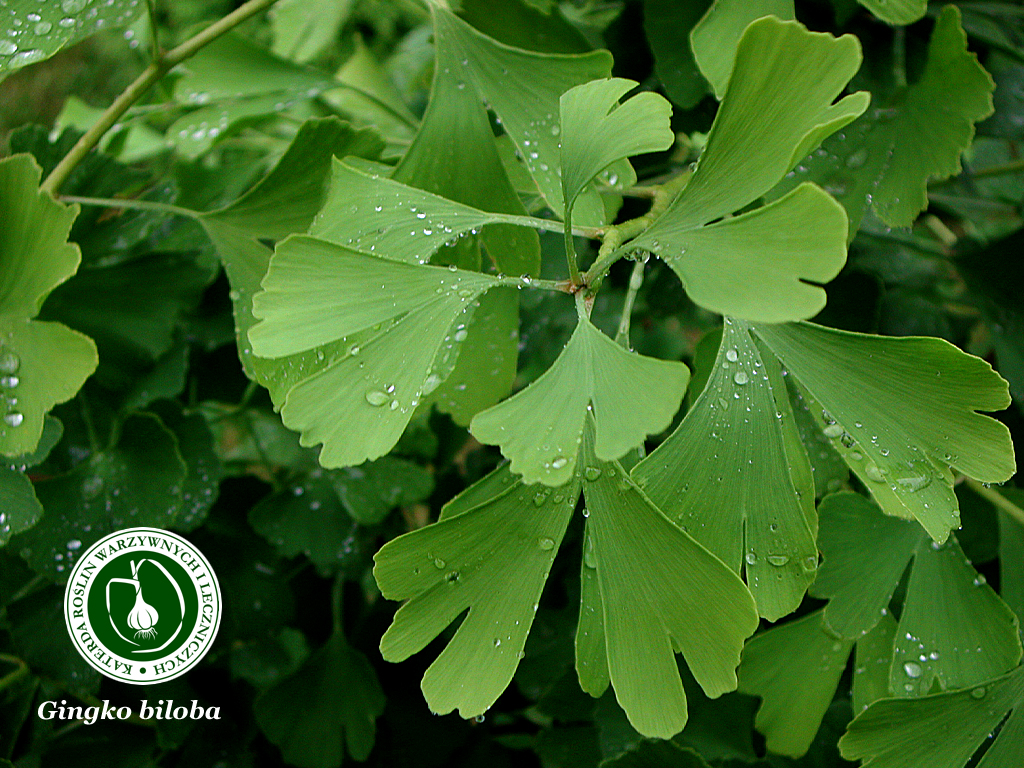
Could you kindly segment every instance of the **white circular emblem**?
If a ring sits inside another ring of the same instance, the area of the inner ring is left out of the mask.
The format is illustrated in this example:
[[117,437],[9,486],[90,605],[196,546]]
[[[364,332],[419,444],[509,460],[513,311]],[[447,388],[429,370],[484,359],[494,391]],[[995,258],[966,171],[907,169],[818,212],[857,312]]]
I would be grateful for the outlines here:
[[207,559],[194,545],[171,531],[149,528],[133,528],[115,532],[97,541],[78,560],[67,583],[64,604],[67,627],[76,649],[91,666],[107,677],[131,684],[152,684],[169,680],[184,674],[206,654],[215,639],[221,619],[221,596],[218,581]]

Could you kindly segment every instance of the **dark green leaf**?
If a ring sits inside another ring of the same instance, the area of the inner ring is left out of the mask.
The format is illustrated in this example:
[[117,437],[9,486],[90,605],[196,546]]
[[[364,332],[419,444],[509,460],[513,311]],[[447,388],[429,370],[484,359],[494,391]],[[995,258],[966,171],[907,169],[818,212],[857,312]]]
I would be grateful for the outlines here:
[[296,673],[278,683],[259,697],[254,704],[254,715],[267,738],[279,747],[285,760],[300,768],[337,768],[343,761],[345,750],[357,761],[365,761],[372,750],[375,738],[375,722],[384,710],[385,698],[373,669],[364,655],[350,646],[340,632],[335,632],[323,647],[314,653]]

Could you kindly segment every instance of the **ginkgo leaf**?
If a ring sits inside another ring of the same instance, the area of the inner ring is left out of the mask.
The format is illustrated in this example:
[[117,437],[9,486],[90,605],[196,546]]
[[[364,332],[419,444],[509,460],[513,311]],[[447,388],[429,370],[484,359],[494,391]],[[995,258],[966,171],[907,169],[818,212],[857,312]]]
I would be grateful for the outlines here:
[[343,763],[346,750],[356,761],[366,761],[373,747],[376,733],[375,721],[384,711],[386,700],[372,665],[362,653],[350,646],[343,634],[335,631],[324,646],[310,656],[297,671],[261,694],[253,704],[254,717],[269,741],[278,746],[288,764],[306,768],[335,768]]
[[560,110],[562,187],[566,210],[570,211],[577,197],[600,172],[617,161],[639,154],[663,150],[671,147],[675,137],[670,125],[671,105],[660,95],[650,92],[638,94],[619,105],[619,99],[639,84],[619,77],[606,80],[597,80],[574,87],[562,94],[559,101]]
[[[859,67],[861,55],[857,38],[808,32],[801,24],[766,17],[749,24],[737,47],[734,83],[717,114],[704,151],[688,184],[650,228],[629,244],[658,254],[675,270],[695,301],[719,313],[773,323],[810,317],[824,306],[824,290],[800,281],[827,282],[838,273],[845,261],[846,216],[837,203],[815,186],[802,187],[773,204],[721,222],[715,221],[754,201],[775,185],[794,164],[827,136],[855,119],[867,107],[868,95],[861,92],[831,103]],[[806,225],[809,220],[817,222],[813,230]]]
[[803,157],[829,135],[855,119],[868,106],[869,94],[860,92],[833,102],[860,66],[861,56],[858,40],[849,34],[835,39],[829,34],[808,32],[801,24],[768,17],[750,23],[739,42],[731,87],[716,116],[703,153],[687,186],[639,241],[648,244],[655,240],[666,241],[672,234],[688,231],[740,209],[768,191]]
[[293,236],[279,244],[263,282],[264,291],[253,298],[253,315],[263,321],[250,328],[249,337],[255,354],[264,357],[283,357],[344,340],[349,345],[341,357],[290,389],[281,412],[286,425],[301,432],[303,445],[325,444],[319,459],[327,467],[353,465],[384,455],[394,446],[424,394],[430,394],[432,366],[453,322],[484,292],[499,283],[495,278],[476,273],[385,260],[307,236]]
[[5,44],[0,47],[0,80],[9,72],[49,57],[66,46],[104,30],[110,30],[131,24],[144,10],[145,6],[136,0],[67,0],[51,3],[40,3],[33,0],[8,0],[4,5],[3,19],[0,23],[0,36]]
[[564,484],[574,474],[587,411],[592,409],[597,424],[595,451],[602,460],[616,459],[643,442],[645,437],[665,429],[678,409],[690,375],[685,364],[645,357],[629,352],[601,332],[581,312],[575,332],[552,367],[520,393],[474,416],[469,428],[480,442],[501,446],[503,455],[510,459],[512,471],[522,475],[526,483],[540,482],[552,486]]
[[[839,742],[840,753],[849,760],[862,759],[864,768],[963,768],[977,752],[987,746],[977,768],[1014,768],[1019,765],[1024,743],[1024,667],[1019,667],[1011,672],[968,689],[937,694],[914,700],[882,700],[873,704],[855,718]],[[1002,726],[993,741],[993,734],[1001,722]]]
[[[603,51],[586,54],[563,54],[537,53],[502,44],[477,31],[444,8],[432,4],[439,76],[435,81],[435,96],[442,79],[463,94],[462,98],[485,103],[496,113],[506,134],[511,138],[548,204],[558,217],[564,214],[561,181],[559,177],[559,97],[573,86],[611,75],[611,56]],[[604,222],[603,204],[596,192],[587,192],[577,204],[575,219],[581,224],[599,225]],[[453,154],[445,154],[445,162],[450,162]]]
[[364,172],[336,159],[333,164],[329,190],[323,206],[310,227],[310,235],[358,250],[368,251],[385,258],[425,265],[439,248],[471,233],[475,234],[487,224],[504,223],[514,220],[513,216],[485,212],[393,180]]
[[68,242],[68,235],[80,209],[77,205],[65,206],[39,190],[41,170],[31,155],[17,155],[0,161],[0,209],[4,210],[4,223],[0,231],[0,314],[22,317],[35,317],[48,294],[77,271],[81,258],[78,246]]
[[55,405],[73,397],[99,364],[96,347],[91,339],[58,323],[33,320],[47,295],[76,272],[80,261],[79,247],[66,241],[79,206],[64,206],[39,189],[41,169],[29,155],[17,155],[0,161],[0,210],[4,210],[4,223],[0,230],[0,453],[12,457],[32,452],[41,440],[45,414]]
[[886,515],[874,514],[870,503],[859,494],[840,493],[825,497],[819,509],[820,518],[819,543],[825,559],[818,576],[810,590],[813,596],[831,600],[824,610],[824,620],[832,632],[842,637],[854,638],[868,634],[888,612],[889,603],[902,575],[918,547],[927,537],[920,527]]
[[542,590],[579,494],[579,475],[557,489],[524,485],[503,466],[468,491],[471,502],[480,502],[463,511],[457,497],[454,510],[432,525],[403,535],[387,543],[375,556],[374,574],[382,593],[388,599],[409,601],[396,612],[394,622],[381,639],[381,651],[385,659],[398,662],[419,651],[469,609],[450,642],[425,673],[421,686],[431,711],[441,714],[457,709],[464,718],[483,714],[509,684],[521,657]]
[[303,124],[289,148],[267,176],[231,205],[202,215],[200,220],[216,249],[230,281],[239,355],[246,374],[268,388],[275,407],[280,408],[289,390],[296,382],[307,378],[347,351],[349,344],[337,344],[279,359],[254,358],[248,338],[248,330],[255,322],[251,312],[252,299],[269,267],[271,250],[256,238],[281,239],[289,234],[304,232],[321,206],[332,157],[336,155],[378,156],[385,145],[373,130],[357,130],[334,118],[310,120]]
[[969,563],[953,537],[937,546],[916,523],[886,517],[860,494],[842,493],[827,497],[821,504],[821,545],[826,560],[812,589],[813,595],[831,600],[823,613],[827,626],[848,638],[867,634],[887,613],[888,604],[909,562],[913,562],[896,633],[889,676],[889,692],[897,696],[921,696],[930,692],[935,682],[942,689],[970,686],[1009,670],[1022,659],[1016,617]]
[[[325,205],[310,227],[310,235],[395,260],[425,264],[444,246],[459,246],[467,236],[475,235],[489,224],[516,221],[514,216],[483,212],[384,177],[372,175],[336,160]],[[439,359],[433,366],[435,378],[446,380],[430,399],[440,410],[452,414],[460,424],[467,424],[474,414],[497,402],[510,391],[515,375],[518,352],[518,299],[514,290],[502,290],[486,294],[468,320],[457,325],[446,348],[452,352],[449,366]],[[529,245],[528,230],[511,226],[513,233],[503,240],[513,251]],[[524,258],[520,264],[533,272],[537,272]],[[455,380],[448,385],[447,375],[454,372]]]
[[769,630],[753,638],[743,650],[743,659],[739,669],[739,691],[763,698],[755,720],[756,729],[765,735],[767,750],[796,758],[806,753],[832,700],[854,644],[852,640],[837,638],[828,633],[822,625],[821,611],[817,611]]
[[[940,543],[959,525],[958,505],[952,487],[951,468],[984,482],[1003,482],[1015,472],[1012,445],[1007,427],[978,411],[999,411],[1010,404],[1007,384],[986,363],[937,338],[891,338],[841,331],[807,323],[756,326],[756,333],[797,380],[827,411],[825,434],[873,463],[873,469],[861,468],[870,479],[868,489],[885,488]],[[907,396],[913,396],[917,407],[906,408]]]
[[664,513],[725,562],[735,573],[746,573],[746,581],[755,598],[761,615],[773,621],[795,609],[815,575],[817,552],[814,536],[813,484],[777,364],[759,350],[747,326],[739,320],[727,320],[713,372],[705,388],[674,433],[632,471],[633,477]]
[[0,546],[6,545],[11,535],[27,530],[37,523],[42,516],[43,509],[35,493],[32,483],[27,476],[11,467],[0,466],[0,519]]
[[71,399],[95,370],[98,360],[96,347],[91,339],[58,323],[17,318],[0,315],[0,413],[0,452],[7,456],[16,456],[34,450],[41,436],[45,416],[53,406]]
[[847,218],[842,207],[820,188],[805,183],[780,200],[747,213],[686,231],[662,232],[663,239],[648,240],[647,234],[633,242],[649,248],[669,264],[680,278],[689,296],[698,304],[719,313],[764,322],[781,322],[811,317],[825,307],[826,295],[824,289],[806,282],[827,283],[839,273],[846,261]]
[[859,4],[870,10],[875,16],[891,25],[905,25],[910,24],[920,19],[925,15],[927,7],[927,0],[856,0]]
[[931,180],[948,178],[960,172],[960,154],[972,145],[976,123],[993,113],[994,81],[968,48],[957,5],[946,5],[938,16],[928,48],[928,56],[920,79],[892,95],[846,129],[825,142],[820,153],[810,153],[779,187],[780,192],[804,180],[819,182],[847,208],[854,233],[869,205],[888,226],[909,226],[928,205],[927,184]]
[[585,447],[584,492],[588,511],[587,528],[588,551],[584,554],[584,567],[595,569],[610,679],[618,701],[635,729],[645,736],[667,738],[681,731],[687,720],[686,698],[676,666],[675,651],[681,652],[693,675],[709,697],[716,697],[736,688],[736,669],[744,640],[755,631],[759,620],[753,599],[741,580],[723,563],[657,509],[617,462],[601,461],[595,454],[596,441],[593,426],[589,427]]
[[726,92],[733,67],[737,45],[747,26],[758,18],[771,15],[783,20],[794,20],[795,14],[793,0],[716,0],[689,34],[694,57],[700,71],[712,86],[717,98],[721,99]]

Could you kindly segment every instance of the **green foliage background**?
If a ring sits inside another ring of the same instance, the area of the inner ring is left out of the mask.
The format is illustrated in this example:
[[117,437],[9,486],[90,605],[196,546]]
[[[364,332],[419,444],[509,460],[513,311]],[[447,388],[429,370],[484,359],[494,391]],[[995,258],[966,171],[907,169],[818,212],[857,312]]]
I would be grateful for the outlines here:
[[[1013,451],[1024,430],[1024,12],[1016,2],[927,3],[922,0],[460,0],[284,0],[243,4],[241,25],[176,57],[236,6],[224,0],[2,2],[0,14],[0,294],[0,765],[334,766],[827,766],[1016,768],[1024,758],[1024,686],[1019,617],[1024,616],[1024,502]],[[75,654],[62,620],[63,583],[79,552],[108,532],[139,524],[185,533],[210,558],[222,586],[225,614],[215,647],[194,672],[165,685],[137,689],[102,678]],[[39,702],[138,704],[140,697],[220,706],[223,720],[81,724],[38,719]],[[125,87],[132,101],[90,152],[89,132]]]

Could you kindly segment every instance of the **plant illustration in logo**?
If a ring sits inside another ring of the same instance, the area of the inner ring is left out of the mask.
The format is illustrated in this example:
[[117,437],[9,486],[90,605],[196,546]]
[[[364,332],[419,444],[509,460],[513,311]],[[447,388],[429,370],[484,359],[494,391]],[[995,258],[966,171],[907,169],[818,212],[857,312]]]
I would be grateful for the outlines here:
[[[160,614],[156,607],[146,602],[143,596],[140,574],[143,565],[148,563],[157,568],[166,578],[177,594],[181,615],[185,615],[185,601],[179,585],[163,565],[155,560],[148,558],[144,558],[138,561],[130,560],[132,578],[111,578],[106,587],[106,601],[107,613],[114,631],[125,641],[137,646],[139,645],[123,635],[117,627],[111,601],[111,587],[116,584],[126,584],[133,587],[135,594],[135,601],[126,619],[128,627],[134,630],[135,640],[152,640],[158,637],[157,625],[160,619]],[[161,650],[175,640],[183,627],[180,619],[176,628],[167,641],[158,648],[148,649],[141,649],[135,653]]]
[[135,639],[142,638],[151,639],[156,637],[157,633],[155,626],[159,618],[157,610],[145,601],[142,594],[141,583],[138,578],[138,566],[133,560],[131,563],[136,594],[135,604],[129,614],[127,620],[130,627],[135,630]]

